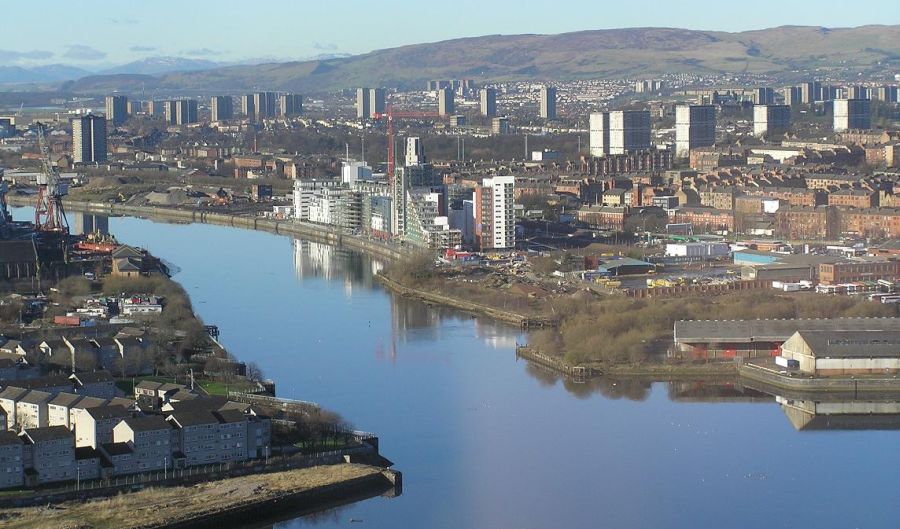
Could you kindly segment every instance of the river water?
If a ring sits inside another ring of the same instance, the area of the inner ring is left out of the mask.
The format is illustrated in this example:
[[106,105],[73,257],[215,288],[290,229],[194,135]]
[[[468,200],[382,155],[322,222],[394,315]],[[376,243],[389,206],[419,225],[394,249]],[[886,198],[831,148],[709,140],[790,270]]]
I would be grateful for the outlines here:
[[[382,451],[405,474],[402,497],[374,498],[319,515],[280,523],[275,527],[469,528],[732,527],[894,528],[900,525],[900,454],[897,416],[856,417],[849,427],[838,421],[812,421],[801,431],[805,418],[791,420],[773,397],[725,384],[650,384],[608,380],[576,385],[514,357],[515,344],[526,339],[518,329],[394,297],[373,283],[372,274],[381,264],[358,253],[265,233],[205,225],[175,225],[128,218],[111,218],[108,227],[122,242],[139,245],[179,267],[175,277],[191,295],[196,312],[208,323],[220,326],[222,343],[240,359],[256,362],[277,385],[279,395],[314,401],[338,411],[358,428],[379,434]],[[27,218],[25,209],[13,211],[17,218]]]

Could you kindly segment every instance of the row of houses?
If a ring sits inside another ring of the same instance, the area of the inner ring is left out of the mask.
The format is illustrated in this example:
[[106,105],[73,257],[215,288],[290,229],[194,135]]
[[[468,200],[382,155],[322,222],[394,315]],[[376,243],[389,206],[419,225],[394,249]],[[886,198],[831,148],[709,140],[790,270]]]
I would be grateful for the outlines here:
[[19,340],[8,340],[0,346],[0,352],[5,358],[24,361],[33,365],[40,364],[70,371],[74,368],[79,370],[90,371],[101,369],[113,372],[120,376],[135,376],[149,373],[153,368],[152,341],[143,331],[134,332],[130,329],[124,329],[111,336],[106,335],[81,328],[72,328],[47,337],[26,336]]
[[[85,480],[201,465],[233,462],[265,457],[270,454],[271,422],[248,405],[229,401],[225,398],[203,396],[177,384],[166,385],[149,382],[135,388],[135,400],[118,397],[107,399],[82,394],[62,392],[50,393],[61,388],[49,381],[39,389],[6,386],[0,394],[1,421],[0,428],[0,488],[34,486],[77,479]],[[155,401],[156,409],[149,412],[142,409],[140,403]]]

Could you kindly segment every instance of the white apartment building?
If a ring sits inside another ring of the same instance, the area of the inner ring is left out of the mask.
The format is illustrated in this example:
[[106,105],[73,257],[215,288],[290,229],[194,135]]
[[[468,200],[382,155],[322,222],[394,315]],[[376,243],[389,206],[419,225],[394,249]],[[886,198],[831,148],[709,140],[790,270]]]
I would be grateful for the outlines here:
[[871,102],[866,99],[836,99],[833,103],[834,116],[833,117],[833,129],[836,133],[850,130],[871,129]]
[[589,118],[590,142],[590,151],[592,156],[600,157],[610,154],[624,154],[634,151],[647,150],[651,148],[651,116],[649,111],[628,110],[626,111],[619,111],[592,113]]
[[773,137],[785,134],[790,128],[790,119],[791,115],[790,106],[786,105],[758,105],[754,105],[754,135],[761,137],[764,136]]
[[515,180],[514,176],[499,176],[484,179],[481,186],[475,189],[475,236],[477,245],[483,250],[490,249],[507,249],[514,248],[515,244],[514,193]]

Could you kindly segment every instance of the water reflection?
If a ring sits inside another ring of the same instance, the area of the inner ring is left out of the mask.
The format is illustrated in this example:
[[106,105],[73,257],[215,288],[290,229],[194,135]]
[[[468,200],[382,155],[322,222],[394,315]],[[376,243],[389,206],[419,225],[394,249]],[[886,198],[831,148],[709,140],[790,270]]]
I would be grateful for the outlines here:
[[320,278],[327,280],[341,280],[344,284],[348,295],[352,294],[352,288],[357,287],[371,289],[373,285],[373,276],[383,268],[383,263],[359,252],[341,247],[336,247],[328,244],[293,238],[292,243],[295,274],[298,279]]
[[[405,494],[393,501],[377,497],[344,508],[338,514],[309,519],[299,512],[296,522],[259,521],[256,526],[295,527],[425,527],[447,529],[462,527],[535,527],[585,529],[599,526],[689,529],[727,524],[734,529],[765,527],[895,527],[899,516],[896,471],[900,461],[895,431],[799,435],[771,392],[717,380],[663,382],[605,378],[578,384],[517,358],[510,344],[523,338],[519,329],[387,294],[371,278],[371,261],[350,251],[344,269],[334,264],[341,251],[297,249],[290,238],[218,226],[161,224],[139,219],[110,219],[110,227],[122,242],[140,244],[184,268],[176,278],[191,294],[202,318],[225,329],[224,344],[241,359],[258,362],[284,395],[320,402],[362,428],[379,432],[383,451],[405,473]],[[815,491],[800,501],[785,501],[785,490]],[[838,417],[831,412],[827,425],[836,426]],[[813,417],[822,417],[824,409],[817,404]]]

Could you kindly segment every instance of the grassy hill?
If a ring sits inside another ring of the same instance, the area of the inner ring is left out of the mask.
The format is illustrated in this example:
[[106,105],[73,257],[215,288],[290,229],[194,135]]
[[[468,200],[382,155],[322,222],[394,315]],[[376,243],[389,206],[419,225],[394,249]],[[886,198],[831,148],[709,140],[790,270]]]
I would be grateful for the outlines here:
[[[900,70],[900,26],[868,26],[833,29],[814,27],[785,26],[771,29],[734,33],[662,28],[641,28],[587,31],[554,35],[494,35],[399,47],[339,59],[226,67],[197,72],[167,74],[155,77],[140,76],[145,87],[166,90],[241,90],[264,89],[312,92],[364,86],[408,87],[419,86],[427,79],[472,77],[480,80],[520,80],[644,77],[669,73],[768,73],[799,77],[810,71],[878,72]],[[67,88],[80,93],[127,87],[137,82],[136,76],[91,76],[72,83]]]

